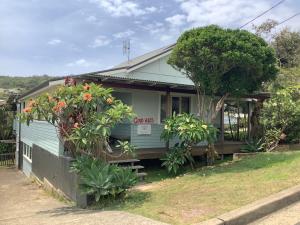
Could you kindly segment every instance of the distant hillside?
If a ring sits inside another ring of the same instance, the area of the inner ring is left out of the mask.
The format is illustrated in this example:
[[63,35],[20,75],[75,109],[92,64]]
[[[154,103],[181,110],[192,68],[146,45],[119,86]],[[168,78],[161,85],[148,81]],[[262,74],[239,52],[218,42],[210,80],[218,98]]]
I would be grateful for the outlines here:
[[16,93],[21,94],[31,89],[48,80],[52,78],[52,77],[45,75],[44,76],[40,76],[20,77],[0,76],[0,99],[6,99],[8,95],[12,93]]

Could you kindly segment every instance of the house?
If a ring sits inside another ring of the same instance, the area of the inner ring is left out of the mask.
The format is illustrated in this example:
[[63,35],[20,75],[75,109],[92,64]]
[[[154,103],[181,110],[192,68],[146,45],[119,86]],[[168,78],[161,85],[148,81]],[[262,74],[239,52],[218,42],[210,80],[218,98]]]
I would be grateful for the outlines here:
[[[137,117],[130,123],[117,125],[112,131],[112,138],[127,140],[137,147],[137,158],[142,159],[153,159],[162,157],[166,150],[166,143],[159,139],[163,128],[163,120],[173,113],[197,113],[196,106],[196,95],[193,84],[184,74],[171,67],[167,62],[168,57],[175,45],[171,45],[148,53],[116,66],[111,69],[83,74],[74,77],[78,82],[87,81],[101,84],[105,87],[110,87],[114,89],[113,95],[127,104],[132,106]],[[20,123],[16,126],[18,167],[28,176],[32,174],[41,179],[46,179],[54,186],[62,190],[72,199],[76,198],[76,192],[69,184],[73,182],[75,178],[68,177],[70,159],[64,156],[64,147],[54,126],[44,121],[35,121],[28,126]],[[239,150],[241,142],[250,135],[251,125],[250,121],[253,105],[256,101],[266,97],[262,95],[244,96],[238,101],[229,98],[218,115],[215,125],[219,130],[219,140],[216,145],[217,151],[221,154],[231,154]],[[64,83],[64,78],[58,78],[54,80],[48,81],[19,97],[18,110],[20,111],[25,107],[28,100],[44,92],[50,92]],[[205,143],[193,149],[193,154],[198,155],[204,154]],[[230,118],[238,113],[238,119],[232,120],[234,124],[230,124]],[[229,107],[226,113],[226,103]],[[228,119],[223,118],[228,114]]]

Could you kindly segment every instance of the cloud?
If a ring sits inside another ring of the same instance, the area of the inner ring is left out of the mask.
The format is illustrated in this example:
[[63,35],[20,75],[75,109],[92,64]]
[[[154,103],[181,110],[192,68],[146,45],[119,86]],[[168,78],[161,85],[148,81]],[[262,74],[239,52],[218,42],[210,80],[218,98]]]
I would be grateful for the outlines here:
[[87,17],[86,20],[88,22],[89,22],[93,23],[97,21],[97,18],[95,16],[91,15]]
[[174,39],[175,38],[171,35],[165,34],[160,37],[160,41],[164,42],[168,42]]
[[95,3],[101,8],[102,8],[107,12],[116,17],[129,16],[139,16],[154,12],[157,10],[156,7],[152,6],[150,7],[142,8],[137,2],[128,0],[90,0],[90,2]]
[[106,37],[107,36],[99,35],[101,36],[97,36],[93,42],[90,46],[90,47],[94,48],[101,47],[105,46],[111,43],[111,40]]
[[133,35],[134,33],[135,35],[135,32],[129,29],[123,32],[120,32],[113,35],[116,39],[120,39],[127,38]]
[[171,26],[180,26],[185,24],[186,20],[186,16],[182,14],[176,14],[176,15],[169,17],[168,16],[165,20],[171,24]]
[[250,18],[252,18],[260,13],[264,10],[270,8],[272,3],[271,1],[257,1],[254,5],[252,1],[230,0],[205,0],[201,1],[195,0],[180,0],[180,7],[183,12],[186,13],[187,19],[193,26],[203,26],[211,24],[217,24],[222,26],[226,26],[240,24],[245,22]]
[[145,10],[146,12],[153,13],[157,11],[157,8],[153,6],[149,7],[146,7]]
[[153,22],[155,23],[151,23],[144,25],[140,26],[145,30],[148,31],[152,34],[155,34],[160,33],[165,31],[165,28],[163,23],[159,22]]
[[79,59],[73,62],[71,62],[67,64],[66,65],[66,66],[71,67],[76,67],[74,66],[83,67],[89,67],[93,65],[93,63],[89,62],[85,59],[81,58],[83,59]]
[[47,44],[52,45],[57,45],[62,43],[63,42],[59,39],[53,39],[47,42],[49,43]]
[[100,64],[97,59],[97,61],[89,61],[83,58],[76,60],[73,62],[67,63],[66,66],[69,67],[86,67],[99,66]]

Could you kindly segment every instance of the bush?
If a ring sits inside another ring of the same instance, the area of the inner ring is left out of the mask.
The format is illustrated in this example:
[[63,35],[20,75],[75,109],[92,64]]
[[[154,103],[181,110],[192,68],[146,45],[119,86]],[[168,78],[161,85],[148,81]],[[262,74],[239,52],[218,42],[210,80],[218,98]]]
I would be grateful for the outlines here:
[[283,136],[287,135],[287,138],[300,139],[298,129],[294,130],[295,125],[299,124],[300,114],[300,87],[290,87],[279,90],[273,94],[271,98],[264,102],[260,120],[262,125],[264,126],[265,133],[264,137],[265,148],[267,151],[271,151],[275,149],[279,143]]
[[256,140],[246,141],[246,145],[242,146],[241,148],[241,152],[249,153],[254,152],[260,152],[264,150],[264,144],[262,139],[258,139],[260,140]]
[[98,159],[95,159],[89,156],[80,156],[73,163],[71,169],[75,172],[79,174],[81,181],[79,187],[83,193],[94,196],[97,203],[100,199],[121,197],[130,187],[134,186],[137,182],[137,176],[131,169],[119,167],[115,165],[112,165]]
[[[184,164],[187,159],[190,164],[193,169],[193,158],[191,153],[192,147],[202,142],[206,141],[208,144],[207,152],[207,156],[212,162],[217,154],[213,146],[214,141],[216,140],[217,134],[217,129],[212,125],[205,122],[199,118],[194,115],[190,114],[182,113],[184,114],[175,115],[165,120],[164,130],[161,135],[161,139],[165,140],[167,142],[175,138],[179,138],[180,144],[179,148],[179,143],[169,152],[163,160],[164,162],[162,166],[165,166],[169,172],[177,172],[178,168]],[[183,159],[185,161],[182,163]]]
[[[74,156],[83,152],[98,157],[104,154],[111,154],[112,150],[108,142],[112,130],[117,124],[125,122],[131,119],[134,115],[131,107],[124,104],[119,100],[114,98],[112,95],[113,90],[110,88],[105,88],[99,85],[93,83],[87,84],[88,83],[76,85],[76,80],[69,78],[65,80],[65,86],[60,87],[50,94],[46,93],[39,96],[35,99],[31,99],[23,110],[23,112],[18,115],[22,122],[26,122],[28,125],[35,119],[41,119],[45,120],[57,128],[60,137],[67,143],[64,147],[68,151]],[[121,153],[131,154],[135,148],[128,142],[122,142],[120,145]]]
[[14,149],[15,145],[6,143],[0,143],[0,154],[14,152]]
[[191,163],[189,164],[194,164],[194,160],[190,152],[190,151],[187,150],[186,146],[185,146],[177,144],[172,148],[171,148],[169,152],[166,153],[165,157],[161,159],[163,161],[162,166],[166,167],[168,172],[171,173],[177,174],[178,171],[181,166],[182,166],[188,161]]

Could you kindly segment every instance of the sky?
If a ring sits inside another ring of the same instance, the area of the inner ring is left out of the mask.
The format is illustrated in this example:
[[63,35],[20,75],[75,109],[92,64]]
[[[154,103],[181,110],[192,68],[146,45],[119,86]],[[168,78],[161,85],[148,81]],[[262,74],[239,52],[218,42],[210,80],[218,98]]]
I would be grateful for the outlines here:
[[[46,74],[56,76],[85,73],[107,69],[126,60],[127,56],[123,55],[122,46],[124,40],[130,39],[131,45],[131,57],[137,56],[166,45],[174,43],[183,31],[196,27],[215,24],[228,28],[237,28],[280,1],[278,0],[151,0],[0,0],[0,74],[15,76],[42,75]],[[255,26],[269,19],[274,19],[280,22],[296,13],[300,12],[300,0],[287,0],[270,12],[253,22]],[[279,30],[288,25],[294,30],[300,30],[300,15],[282,25],[275,28]],[[252,31],[252,23],[244,28]]]

